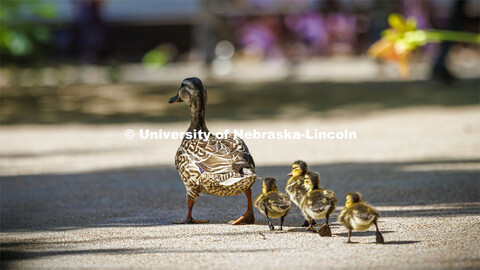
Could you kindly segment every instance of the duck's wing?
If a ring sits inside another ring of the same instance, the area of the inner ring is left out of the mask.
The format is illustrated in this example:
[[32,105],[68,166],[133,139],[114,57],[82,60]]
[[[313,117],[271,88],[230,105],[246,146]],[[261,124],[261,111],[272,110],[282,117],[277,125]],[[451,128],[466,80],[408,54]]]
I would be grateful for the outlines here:
[[248,168],[253,170],[254,172],[255,167],[255,163],[253,158],[249,151],[248,147],[247,146],[244,141],[240,138],[236,138],[233,134],[228,134],[227,138],[222,139],[220,140],[221,144],[225,146],[226,148],[230,150],[230,152],[240,157],[240,159],[236,160],[237,164],[243,168]]
[[245,143],[241,139],[230,137],[223,139],[218,139],[212,136],[207,140],[186,140],[181,144],[183,145],[181,154],[188,158],[191,166],[196,168],[202,177],[206,177],[210,180],[216,181],[223,185],[231,185],[243,179],[247,176],[256,176],[254,171],[255,167],[253,159]]

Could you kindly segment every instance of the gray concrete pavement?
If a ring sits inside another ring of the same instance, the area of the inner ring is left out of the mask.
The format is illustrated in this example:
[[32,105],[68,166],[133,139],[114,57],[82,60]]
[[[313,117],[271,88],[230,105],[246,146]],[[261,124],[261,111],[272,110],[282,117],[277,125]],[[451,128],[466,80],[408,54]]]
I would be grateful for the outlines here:
[[[244,129],[264,128],[277,129],[287,127],[300,130],[312,126],[333,130],[347,127],[360,135],[356,141],[246,141],[255,158],[260,176],[275,176],[283,190],[291,161],[300,157],[310,163],[312,169],[320,172],[325,187],[332,189],[338,194],[340,210],[347,192],[357,190],[363,193],[365,200],[377,206],[382,215],[380,226],[387,245],[375,245],[373,230],[354,234],[355,244],[346,245],[346,230],[334,221],[332,226],[333,238],[322,238],[299,227],[303,217],[295,207],[287,218],[284,232],[269,232],[265,218],[256,212],[257,224],[247,226],[231,226],[224,223],[244,213],[246,202],[244,195],[222,198],[206,195],[199,199],[194,209],[194,218],[212,220],[210,225],[171,225],[172,221],[183,220],[185,213],[185,192],[171,161],[179,141],[127,140],[122,137],[124,128],[159,127],[151,124],[93,126],[89,125],[13,126],[2,127],[0,133],[1,143],[1,265],[6,268],[46,269],[61,268],[236,269],[317,269],[321,267],[334,268],[480,268],[480,181],[479,177],[480,165],[480,113],[477,106],[448,108],[412,108],[356,117],[308,118],[300,121],[284,119],[274,121],[258,120],[241,122]],[[214,121],[209,124],[211,131],[239,125],[236,121]],[[182,130],[186,128],[186,123],[161,124],[163,129]],[[260,181],[253,186],[253,195],[260,193]]]

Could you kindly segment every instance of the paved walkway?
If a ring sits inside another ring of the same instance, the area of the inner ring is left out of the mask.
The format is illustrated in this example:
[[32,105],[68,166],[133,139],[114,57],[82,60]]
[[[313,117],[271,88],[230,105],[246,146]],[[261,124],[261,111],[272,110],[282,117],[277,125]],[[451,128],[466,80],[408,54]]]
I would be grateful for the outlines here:
[[[339,210],[345,202],[344,197],[348,191],[357,190],[363,193],[365,200],[377,206],[382,215],[380,227],[388,244],[375,245],[373,230],[354,234],[357,244],[346,245],[346,230],[334,221],[332,226],[333,238],[322,238],[298,227],[302,220],[298,209],[292,209],[283,232],[269,232],[264,217],[256,212],[257,224],[249,226],[232,226],[224,224],[243,213],[247,204],[243,196],[222,198],[206,195],[199,199],[194,210],[194,217],[201,219],[210,219],[213,223],[204,225],[172,225],[171,221],[183,220],[185,213],[184,189],[173,166],[173,156],[180,140],[128,140],[123,137],[125,129],[130,128],[137,132],[142,128],[184,131],[188,123],[95,125],[85,124],[22,125],[4,126],[0,129],[1,209],[1,265],[7,268],[99,268],[232,269],[317,269],[321,267],[334,268],[480,268],[480,180],[480,113],[477,106],[447,107],[418,107],[387,110],[383,112],[355,116],[241,121],[243,129],[271,130],[316,128],[335,131],[347,128],[358,133],[356,141],[281,141],[247,140],[261,176],[272,176],[278,179],[280,188],[284,188],[291,161],[300,158],[306,160],[312,169],[320,172],[324,186],[333,189],[339,197]],[[229,120],[208,121],[211,131],[238,128],[240,122]],[[258,181],[253,187],[253,195],[259,194],[261,185]]]

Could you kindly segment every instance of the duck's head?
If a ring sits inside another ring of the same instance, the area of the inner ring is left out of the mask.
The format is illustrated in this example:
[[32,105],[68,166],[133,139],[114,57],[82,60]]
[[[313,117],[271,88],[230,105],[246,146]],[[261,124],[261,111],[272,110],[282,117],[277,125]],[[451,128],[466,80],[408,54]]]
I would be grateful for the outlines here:
[[298,177],[299,176],[303,176],[308,172],[308,168],[306,163],[305,162],[301,160],[296,160],[292,165],[292,169],[288,176]]
[[276,180],[274,178],[268,177],[263,180],[262,192],[265,193],[272,191],[277,191]]
[[319,189],[320,185],[320,177],[318,173],[310,171],[305,174],[305,176],[304,185],[307,190],[310,191],[317,189]]
[[347,194],[346,199],[345,207],[350,207],[358,203],[362,202],[362,197],[360,193],[358,192],[351,192]]
[[199,107],[200,106],[205,106],[207,98],[207,93],[200,79],[195,77],[190,77],[192,78],[187,78],[182,81],[180,88],[177,94],[173,97],[169,99],[169,103],[181,102],[185,102],[189,107],[195,106]]
[[205,110],[207,99],[207,93],[200,79],[194,77],[183,79],[183,81],[178,92],[174,97],[170,98],[169,103],[184,102],[188,105],[190,113],[191,119],[191,123],[188,131],[199,130],[208,132],[205,122]]

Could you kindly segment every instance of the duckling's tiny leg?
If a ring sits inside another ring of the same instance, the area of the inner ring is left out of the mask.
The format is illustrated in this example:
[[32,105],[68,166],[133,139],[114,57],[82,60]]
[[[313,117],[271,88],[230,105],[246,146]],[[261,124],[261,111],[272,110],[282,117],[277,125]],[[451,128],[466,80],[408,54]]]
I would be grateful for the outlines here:
[[384,239],[378,228],[377,221],[378,220],[374,220],[374,222],[373,222],[376,228],[376,243],[383,244],[384,244]]
[[347,243],[352,243],[350,239],[351,237],[352,232],[350,229],[348,232],[348,238]]
[[[308,227],[309,225],[309,221],[306,219],[305,218],[303,225],[302,223],[302,227]],[[316,225],[316,223],[314,219],[312,222],[313,225]]]
[[247,201],[248,205],[247,206],[247,210],[245,214],[236,220],[233,220],[228,223],[233,225],[248,224],[254,224],[255,220],[253,209],[252,199],[251,192],[251,188],[248,188],[245,192],[246,198],[247,196]]
[[315,228],[313,226],[313,219],[309,218],[308,223],[309,221],[309,226],[304,230],[309,231],[316,232]]
[[283,223],[286,215],[284,215],[283,217],[282,215],[280,222],[280,226],[279,230],[283,230]]
[[331,230],[329,226],[328,219],[329,221],[329,217],[327,214],[326,218],[326,222],[325,225],[322,226],[318,231],[318,232],[322,237],[326,236],[331,237],[332,235]]
[[268,215],[268,211],[266,206],[264,206],[264,211],[266,216],[268,220],[268,225],[270,229],[270,230],[274,230],[274,227]]
[[188,211],[187,216],[185,220],[181,222],[172,222],[175,224],[192,224],[205,223],[209,223],[209,220],[197,220],[193,219],[192,215],[192,211],[194,204],[194,200],[187,199],[188,209]]

